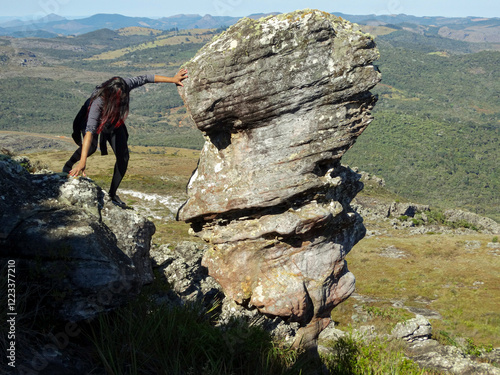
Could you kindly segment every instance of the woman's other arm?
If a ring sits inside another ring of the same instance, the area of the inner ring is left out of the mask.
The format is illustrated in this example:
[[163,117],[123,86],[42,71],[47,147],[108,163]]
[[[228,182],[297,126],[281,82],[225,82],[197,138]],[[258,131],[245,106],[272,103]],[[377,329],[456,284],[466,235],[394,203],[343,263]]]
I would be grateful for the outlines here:
[[83,139],[82,146],[81,158],[76,167],[73,168],[69,173],[70,176],[75,177],[82,173],[83,176],[86,177],[85,169],[86,167],[86,162],[89,150],[92,142],[93,136],[92,132],[86,132],[86,133]]

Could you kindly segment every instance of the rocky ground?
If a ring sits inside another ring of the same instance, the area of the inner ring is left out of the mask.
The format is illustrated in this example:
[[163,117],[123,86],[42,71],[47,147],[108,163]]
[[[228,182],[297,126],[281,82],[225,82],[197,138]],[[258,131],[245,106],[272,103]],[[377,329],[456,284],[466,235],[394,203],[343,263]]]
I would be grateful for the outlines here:
[[[351,332],[341,330],[332,323],[320,336],[320,343],[348,335],[352,335],[358,339],[368,342],[376,338],[404,340],[407,344],[409,356],[422,367],[452,374],[500,374],[500,348],[489,351],[483,350],[472,352],[468,348],[464,339],[461,345],[442,345],[432,337],[432,320],[442,319],[438,311],[422,307],[406,306],[403,298],[389,301],[395,308],[407,310],[416,317],[402,323],[398,323],[393,329],[390,335],[378,332],[375,326],[370,324],[371,317],[363,306],[375,301],[373,297],[366,296],[355,293],[350,297],[356,301],[357,306],[354,320],[358,322]],[[168,297],[172,299],[179,298],[189,300],[204,300],[207,293],[213,295],[217,289],[217,283],[207,275],[205,270],[201,265],[201,251],[199,243],[187,242],[176,245],[174,249],[165,245],[153,246],[151,253],[158,268],[162,270],[169,284],[174,286],[176,297]],[[393,214],[410,211],[416,205],[408,204],[376,205],[373,201],[360,199],[358,208],[365,211],[372,221],[375,217],[386,222],[388,228],[392,228],[405,233],[409,236],[426,231],[434,231],[462,233],[472,231],[468,229],[454,229],[432,225],[415,227],[409,224],[404,225],[398,220],[385,214],[392,209]],[[166,196],[150,195],[132,191],[124,191],[123,195],[141,199],[134,205],[134,209],[147,215],[155,205],[163,201],[173,212],[179,203]],[[274,320],[259,320],[264,326],[273,327],[274,336],[289,341],[295,333],[293,327]],[[223,311],[242,316],[251,321],[257,318],[225,300]],[[381,256],[393,258],[407,257],[405,253],[393,246],[385,249]],[[367,222],[368,236],[382,235],[380,228],[372,228]],[[495,243],[488,244],[493,251],[500,251],[500,246],[496,250]],[[320,350],[329,351],[325,347],[320,344]],[[165,217],[160,220],[172,220],[172,217]],[[475,244],[471,242],[466,245],[473,248]],[[495,232],[495,227],[484,230]],[[485,218],[477,218],[480,223]],[[418,209],[426,209],[423,205]],[[487,219],[486,223],[493,224]]]
[[[332,324],[320,336],[323,341],[349,334],[368,341],[376,337],[403,339],[407,342],[409,356],[421,366],[453,374],[499,374],[500,350],[468,352],[464,346],[442,345],[432,338],[432,325],[429,320],[440,319],[439,312],[429,309],[406,306],[404,300],[389,301],[397,308],[404,309],[414,314],[414,318],[395,326],[390,335],[379,333],[371,323],[368,314],[362,306],[373,301],[373,297],[356,294],[352,296],[358,305],[355,319],[358,323],[351,332],[342,331]],[[216,282],[206,274],[206,269],[201,266],[201,256],[203,249],[199,242],[185,242],[171,245],[157,243],[153,241],[151,255],[155,268],[161,272],[173,289],[172,293],[159,297],[174,302],[205,299],[205,296],[213,296],[220,293]],[[409,236],[429,231],[452,232],[475,232],[471,229],[452,229],[429,224],[416,226],[410,221],[401,221],[396,217],[407,215],[411,217],[415,212],[428,210],[426,206],[403,203],[379,201],[373,198],[359,197],[355,206],[366,220],[367,236],[379,236],[394,229]],[[121,190],[122,198],[133,200],[132,208],[135,213],[149,217],[156,222],[173,223],[175,213],[182,203],[180,199],[160,194],[148,194],[131,190]],[[273,328],[276,337],[288,340],[294,337],[294,327],[282,324],[280,320],[266,319],[262,320],[226,301],[223,306],[222,320],[237,313],[249,320],[258,319],[262,325]],[[498,224],[464,212],[458,216],[474,220],[476,225],[482,225],[482,230],[498,235]],[[381,256],[392,258],[406,257],[406,253],[394,246],[383,249]],[[38,149],[55,147],[50,139],[46,145],[41,137]],[[491,242],[488,245],[492,252],[500,253],[498,243]],[[157,214],[159,204],[167,209],[162,217]],[[477,245],[472,240],[465,245],[472,249]],[[9,137],[2,137],[3,141],[9,143]],[[69,141],[70,150],[75,147]],[[60,143],[65,146],[64,140]]]
[[[326,347],[321,344],[348,335],[367,342],[377,338],[402,340],[407,343],[409,357],[418,363],[421,367],[452,374],[500,374],[500,348],[489,351],[481,350],[471,353],[463,339],[462,345],[442,345],[432,337],[432,320],[441,319],[439,312],[431,309],[405,305],[404,298],[388,301],[396,308],[406,310],[415,316],[404,323],[398,323],[392,330],[391,334],[377,332],[377,328],[371,324],[369,313],[362,307],[376,300],[372,297],[366,296],[355,293],[351,297],[357,304],[354,320],[358,322],[350,332],[338,329],[333,322],[320,336],[320,350],[327,352]],[[195,242],[183,242],[174,246],[157,244],[152,247],[151,254],[157,268],[161,270],[167,281],[174,289],[174,293],[162,297],[171,301],[188,300],[206,300],[206,296],[219,294],[217,283],[206,274],[206,269],[200,265],[204,247]],[[409,224],[404,225],[398,220],[388,216],[386,212],[398,213],[411,211],[417,205],[409,204],[376,205],[373,200],[360,199],[358,208],[371,218],[370,222],[376,217],[386,223],[388,227],[404,232],[409,236],[425,231],[436,231],[462,233],[468,229],[454,229],[432,225],[416,227]],[[245,311],[226,299],[222,308],[223,313],[221,321],[235,315],[246,319],[251,322],[257,321],[267,328],[271,328],[275,337],[291,341],[295,333],[294,327],[285,324],[279,319],[262,319]],[[132,191],[122,191],[123,196],[138,199],[132,207],[138,212],[148,215],[159,204],[163,204],[173,212],[183,203],[169,197],[156,194],[148,194]],[[395,247],[389,247],[380,256],[395,258],[407,256]],[[367,222],[368,236],[382,235],[380,228],[371,227]],[[157,219],[169,221],[174,219],[171,215]],[[494,247],[495,243],[490,243],[492,251],[499,250]],[[474,242],[467,245],[474,248]],[[425,209],[425,205],[418,208]]]

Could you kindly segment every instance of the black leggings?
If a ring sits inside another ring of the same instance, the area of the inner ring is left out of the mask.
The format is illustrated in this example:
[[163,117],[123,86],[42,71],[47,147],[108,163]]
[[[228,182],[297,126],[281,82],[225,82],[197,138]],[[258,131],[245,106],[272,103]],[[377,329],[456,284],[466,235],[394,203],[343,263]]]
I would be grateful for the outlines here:
[[[127,143],[128,139],[128,133],[125,125],[122,125],[109,134],[101,134],[110,144],[114,152],[116,159],[113,176],[109,192],[110,197],[114,197],[119,186],[127,170],[129,158],[129,152]],[[80,146],[66,163],[63,168],[63,172],[69,173],[75,163],[80,160],[82,148]],[[92,142],[88,154],[89,157],[97,150],[98,140],[98,136],[93,134]]]

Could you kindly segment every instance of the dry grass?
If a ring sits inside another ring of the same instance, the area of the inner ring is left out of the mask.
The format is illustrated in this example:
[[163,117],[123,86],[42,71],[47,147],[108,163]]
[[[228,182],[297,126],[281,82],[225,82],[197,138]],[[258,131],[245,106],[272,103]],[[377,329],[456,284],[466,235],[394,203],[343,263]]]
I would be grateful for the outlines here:
[[214,29],[198,29],[196,30],[190,30],[188,34],[184,32],[178,33],[173,32],[163,35],[158,36],[154,41],[140,44],[133,47],[122,48],[120,49],[108,51],[98,54],[84,60],[112,60],[123,56],[128,53],[164,46],[169,46],[187,43],[207,43],[213,36]]
[[[348,255],[349,267],[356,277],[357,293],[386,301],[386,309],[396,301],[401,301],[405,306],[429,309],[437,312],[443,317],[432,321],[434,331],[444,330],[459,336],[469,337],[479,344],[489,344],[500,346],[500,258],[494,255],[486,245],[492,240],[492,235],[476,234],[461,235],[441,234],[409,235],[405,232],[392,230],[385,235],[363,239]],[[389,248],[398,251],[404,258],[391,258],[384,256],[384,251]]]
[[[120,187],[124,189],[140,189],[144,193],[182,194],[189,179],[196,166],[200,151],[175,148],[130,146],[130,158],[128,170]],[[101,156],[99,150],[87,160],[86,176],[95,180],[98,184],[109,183],[113,172],[115,157],[111,149],[108,149],[109,155]],[[49,169],[59,172],[67,159],[72,155],[71,150],[30,154],[30,158],[34,161],[41,161],[48,165]]]

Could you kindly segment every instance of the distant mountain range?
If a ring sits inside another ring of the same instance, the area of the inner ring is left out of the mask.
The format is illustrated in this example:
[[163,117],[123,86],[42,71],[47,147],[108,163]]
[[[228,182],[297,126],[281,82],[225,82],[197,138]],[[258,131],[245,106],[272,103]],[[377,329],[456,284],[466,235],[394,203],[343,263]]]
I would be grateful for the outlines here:
[[[0,35],[6,35],[16,37],[26,37],[30,36],[45,37],[54,37],[64,35],[77,35],[101,29],[107,28],[113,30],[129,27],[144,27],[161,30],[169,30],[175,28],[181,29],[210,28],[226,27],[235,23],[240,19],[237,17],[224,17],[207,15],[203,16],[191,14],[184,14],[156,19],[144,17],[130,17],[117,14],[97,14],[86,18],[78,19],[68,19],[52,14],[35,22],[31,21],[12,20],[4,23],[0,23]],[[254,15],[254,17],[266,16],[262,15]]]
[[[50,14],[45,17],[34,21],[12,20],[0,22],[0,35],[15,37],[38,37],[47,38],[59,36],[78,35],[105,28],[113,30],[133,26],[144,27],[161,30],[179,29],[212,28],[227,27],[237,22],[241,17],[201,15],[193,14],[182,14],[156,19],[144,17],[130,17],[117,14],[97,14],[86,18],[76,19],[68,19],[54,14]],[[436,17],[418,17],[404,14],[392,15],[352,15],[339,13],[334,14],[355,23],[377,26],[388,25],[394,27],[403,28],[409,24],[422,26],[424,31],[431,28],[439,32],[441,36],[465,40],[473,34],[475,39],[471,41],[500,43],[500,18],[484,18],[472,17],[458,18]],[[251,14],[249,18],[259,18],[270,14]],[[478,30],[481,30],[478,37]]]

